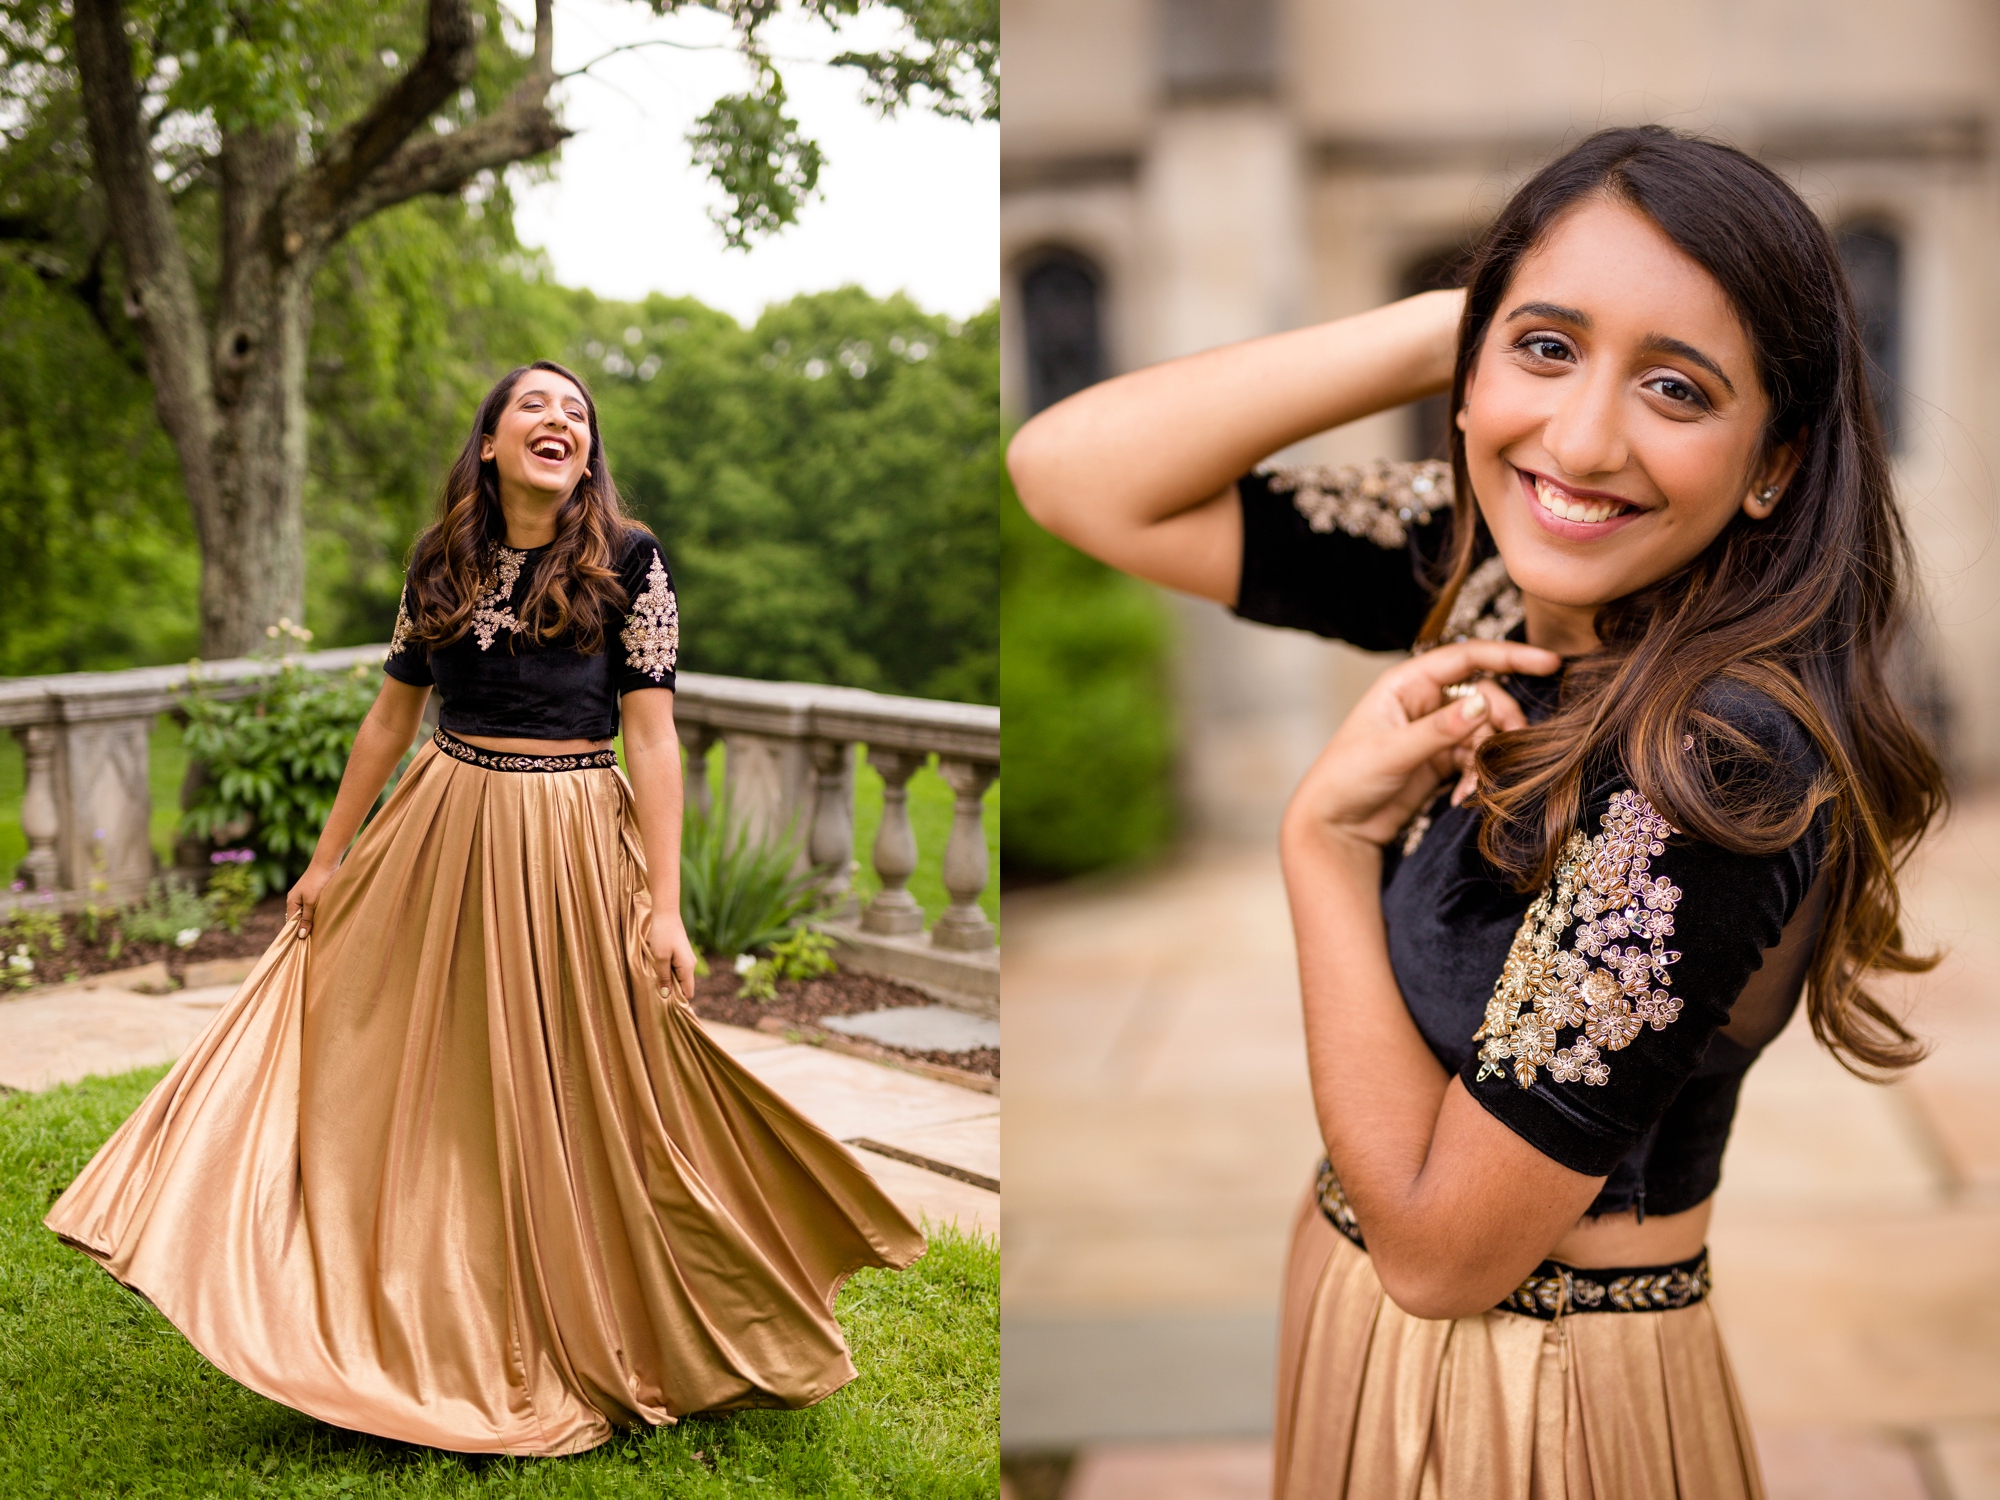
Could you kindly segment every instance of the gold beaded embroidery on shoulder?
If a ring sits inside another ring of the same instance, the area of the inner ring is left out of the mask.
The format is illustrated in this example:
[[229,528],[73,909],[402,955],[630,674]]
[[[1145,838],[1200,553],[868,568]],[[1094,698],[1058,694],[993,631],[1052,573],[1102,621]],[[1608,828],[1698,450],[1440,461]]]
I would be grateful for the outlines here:
[[492,587],[478,600],[471,617],[471,627],[481,651],[488,650],[501,629],[519,633],[523,628],[511,610],[511,596],[526,558],[527,553],[500,546],[496,550],[496,578]]
[[1452,504],[1453,482],[1450,466],[1439,461],[1399,462],[1378,459],[1364,464],[1295,467],[1264,465],[1258,469],[1274,492],[1291,494],[1294,506],[1314,532],[1329,533],[1336,529],[1388,549],[1406,545],[1409,524],[1424,525]]
[[1442,637],[1444,641],[1459,641],[1469,639],[1502,640],[1522,621],[1525,613],[1520,591],[1513,583],[1502,558],[1496,554],[1473,569],[1462,586],[1447,621]]
[[[1646,1024],[1663,1031],[1681,1013],[1683,1001],[1666,993],[1670,968],[1682,955],[1664,946],[1675,930],[1672,915],[1684,892],[1665,878],[1650,875],[1650,860],[1675,831],[1641,794],[1628,789],[1615,794],[1594,838],[1575,831],[1562,848],[1554,875],[1524,915],[1474,1041],[1481,1041],[1478,1081],[1511,1068],[1520,1088],[1530,1087],[1544,1065],[1556,1081],[1603,1086],[1611,1075],[1602,1054],[1625,1048]],[[1558,942],[1573,921],[1576,925],[1569,947],[1559,952]],[[1567,1047],[1557,1046],[1563,1029],[1580,1029]]]
[[634,601],[634,608],[620,637],[633,669],[650,676],[657,682],[676,667],[678,641],[678,615],[677,602],[659,552],[655,548],[647,579],[648,588]]
[[409,648],[411,642],[412,628],[407,609],[407,588],[399,600],[398,611],[387,655],[392,656]]

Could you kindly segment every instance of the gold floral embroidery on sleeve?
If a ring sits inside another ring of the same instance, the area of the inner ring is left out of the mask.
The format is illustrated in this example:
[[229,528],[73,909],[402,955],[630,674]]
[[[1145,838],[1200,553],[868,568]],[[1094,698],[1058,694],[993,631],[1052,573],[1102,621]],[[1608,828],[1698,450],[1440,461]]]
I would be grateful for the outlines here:
[[511,609],[511,597],[527,554],[500,545],[496,550],[496,577],[493,586],[478,600],[471,617],[471,627],[481,651],[488,650],[501,629],[519,633],[523,628]]
[[[1529,1088],[1544,1065],[1557,1081],[1603,1086],[1611,1075],[1602,1053],[1624,1049],[1646,1024],[1662,1031],[1679,1016],[1683,1001],[1666,993],[1670,968],[1682,955],[1664,945],[1674,933],[1673,913],[1684,893],[1666,878],[1650,875],[1650,860],[1675,831],[1641,794],[1626,789],[1614,795],[1595,838],[1573,832],[1561,850],[1554,875],[1524,915],[1474,1041],[1482,1042],[1477,1082],[1504,1071],[1509,1060],[1518,1086]],[[1573,921],[1576,925],[1568,949],[1558,951],[1558,942]],[[1558,1047],[1563,1030],[1581,1030],[1566,1046]]]
[[399,600],[398,611],[387,655],[392,656],[409,648],[412,635],[412,628],[407,609],[407,588]]
[[678,613],[677,602],[659,552],[655,548],[647,579],[648,588],[634,601],[634,610],[620,636],[632,668],[659,681],[676,667],[678,642]]
[[1259,466],[1273,492],[1292,494],[1293,503],[1312,531],[1324,534],[1336,530],[1392,550],[1406,544],[1408,524],[1424,525],[1452,505],[1453,483],[1450,466],[1436,460],[1413,463],[1378,460],[1369,463],[1334,466]]

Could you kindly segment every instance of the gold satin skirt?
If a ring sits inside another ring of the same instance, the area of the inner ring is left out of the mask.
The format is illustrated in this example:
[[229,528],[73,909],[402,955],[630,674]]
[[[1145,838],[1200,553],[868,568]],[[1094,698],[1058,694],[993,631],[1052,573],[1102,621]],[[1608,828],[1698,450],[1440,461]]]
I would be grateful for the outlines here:
[[456,1451],[551,1455],[588,1450],[621,1426],[667,1423],[688,1412],[816,1403],[856,1374],[831,1306],[845,1275],[862,1266],[906,1267],[925,1241],[849,1153],[721,1051],[683,1003],[663,1001],[645,936],[651,909],[629,787],[617,769],[511,772],[464,764],[426,745],[326,887],[308,941],[286,928],[228,1004],[55,1204],[45,1223],[151,1302],[217,1367],[253,1391],[339,1426]]
[[1315,1191],[1308,1194],[1295,1225],[1285,1284],[1276,1420],[1274,1494],[1277,1500],[1762,1500],[1763,1491],[1750,1433],[1708,1301],[1668,1311],[1567,1313],[1558,1323],[1501,1311],[1447,1321],[1413,1318],[1385,1296],[1368,1255],[1327,1223]]

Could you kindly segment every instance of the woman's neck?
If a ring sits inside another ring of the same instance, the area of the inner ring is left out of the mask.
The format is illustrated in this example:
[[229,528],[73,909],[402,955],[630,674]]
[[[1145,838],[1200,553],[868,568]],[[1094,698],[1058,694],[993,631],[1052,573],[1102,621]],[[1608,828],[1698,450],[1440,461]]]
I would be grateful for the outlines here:
[[1557,605],[1523,592],[1522,596],[1528,643],[1570,657],[1586,655],[1596,650],[1599,644],[1595,631],[1596,607]]
[[506,524],[506,546],[516,550],[527,550],[545,545],[553,540],[555,533],[555,516],[566,496],[510,486],[503,480],[501,485],[500,502]]

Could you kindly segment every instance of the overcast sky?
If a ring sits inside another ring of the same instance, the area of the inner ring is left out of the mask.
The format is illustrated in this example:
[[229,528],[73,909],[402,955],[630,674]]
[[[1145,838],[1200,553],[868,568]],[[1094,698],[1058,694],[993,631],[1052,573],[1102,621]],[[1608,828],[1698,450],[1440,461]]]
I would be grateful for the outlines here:
[[[728,250],[705,212],[721,198],[690,160],[685,133],[718,95],[742,91],[748,71],[727,47],[728,25],[704,12],[661,21],[636,0],[557,0],[555,61],[558,73],[575,70],[614,47],[653,38],[719,49],[694,51],[654,45],[613,57],[560,86],[564,121],[578,134],[564,145],[554,182],[518,189],[517,229],[524,243],[547,250],[559,281],[620,299],[637,299],[652,291],[693,296],[749,323],[768,302],[855,282],[879,296],[903,289],[926,310],[963,317],[998,296],[998,127],[989,121],[971,125],[912,110],[886,121],[858,102],[859,75],[808,61],[781,61],[793,115],[825,152],[821,199],[804,207],[799,223],[746,252]],[[785,59],[825,57],[843,49],[870,50],[893,34],[870,15],[834,45],[824,29],[786,17],[766,29],[770,49]],[[532,22],[532,3],[515,0],[514,9]]]

